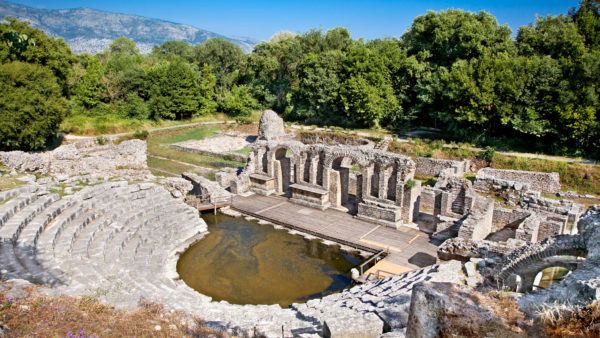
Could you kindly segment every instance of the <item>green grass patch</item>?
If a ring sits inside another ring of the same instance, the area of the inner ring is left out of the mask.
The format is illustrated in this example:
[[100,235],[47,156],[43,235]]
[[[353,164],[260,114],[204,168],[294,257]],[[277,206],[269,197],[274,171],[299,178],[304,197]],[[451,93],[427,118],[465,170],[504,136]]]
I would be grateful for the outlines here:
[[[233,151],[236,153],[239,153],[248,156],[252,150],[251,149],[250,147],[245,147],[247,148],[243,148],[238,150]],[[287,153],[289,150],[286,151],[286,157],[287,155],[288,157]]]
[[0,191],[8,190],[13,189],[26,184],[25,182],[18,180],[14,177],[0,177]]
[[419,180],[422,181],[422,186],[427,186],[434,187],[437,182],[437,180],[435,177],[427,176],[423,176],[415,175],[415,180]]
[[[179,174],[184,171],[179,171],[181,168],[179,163],[162,159],[153,158],[150,156],[156,156],[187,163],[192,165],[216,169],[227,167],[236,167],[243,166],[244,162],[239,162],[230,158],[216,156],[212,156],[180,151],[162,146],[166,144],[170,144],[192,139],[200,139],[212,135],[221,128],[219,125],[208,125],[197,128],[187,129],[171,130],[155,134],[151,134],[147,141],[148,151],[148,166],[151,168],[156,168]],[[170,164],[160,161],[173,162]]]
[[[152,157],[148,157],[147,162],[149,168],[162,170],[164,171],[158,171],[162,175],[170,173],[174,174],[179,175],[184,172],[188,172],[193,171],[194,167],[189,165],[187,165],[173,161]],[[164,173],[165,170],[169,173]]]
[[[104,114],[100,116],[73,115],[66,118],[61,124],[60,129],[66,132],[79,135],[97,135],[134,132],[140,130],[181,125],[193,123],[234,120],[235,119],[223,113],[214,113],[203,116],[195,117],[191,119],[174,121],[172,120],[155,120],[151,119],[143,120],[123,117],[116,114]],[[252,114],[248,121],[253,122],[258,122],[262,112],[256,109]]]
[[2,201],[0,201],[0,205],[6,204],[8,202],[14,198],[14,196],[12,196]]
[[215,131],[220,130],[221,126],[219,125],[206,125],[197,128],[172,131],[159,133],[150,137],[150,140],[158,142],[162,144],[171,144],[185,141],[190,140],[199,140],[209,136],[213,135]]
[[496,154],[491,164],[491,168],[547,172],[558,172],[560,176],[560,180],[563,190],[572,190],[586,194],[600,194],[600,166],[596,165],[589,165],[550,160],[519,157]]

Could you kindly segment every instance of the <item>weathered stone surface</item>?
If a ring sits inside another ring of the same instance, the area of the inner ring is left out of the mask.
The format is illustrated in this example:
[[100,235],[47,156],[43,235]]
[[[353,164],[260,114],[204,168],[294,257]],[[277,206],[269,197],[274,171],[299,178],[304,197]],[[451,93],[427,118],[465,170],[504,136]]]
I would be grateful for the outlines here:
[[485,177],[491,177],[516,182],[520,182],[525,184],[529,184],[530,189],[546,193],[555,193],[559,192],[561,186],[558,173],[549,173],[526,171],[510,170],[486,168],[482,168],[476,175],[481,179]]
[[61,146],[52,151],[40,153],[26,153],[18,151],[0,152],[0,161],[7,167],[20,171],[38,172],[45,174],[72,176],[95,173],[104,173],[125,170],[147,170],[146,159],[146,142],[139,140],[128,140],[117,145],[110,143],[101,146],[97,144],[95,140],[84,140],[67,145]]
[[375,313],[367,313],[363,315],[350,311],[346,311],[349,313],[336,313],[326,319],[323,324],[323,337],[328,338],[359,338],[380,337],[383,332],[383,322]]
[[265,140],[269,141],[274,140],[280,140],[286,137],[282,119],[275,112],[271,110],[265,110],[262,114],[259,124],[258,139],[261,140]]
[[182,174],[183,178],[188,181],[192,184],[193,188],[190,193],[204,198],[208,198],[210,202],[220,202],[228,200],[231,198],[231,193],[221,187],[218,183],[192,173],[187,172]]

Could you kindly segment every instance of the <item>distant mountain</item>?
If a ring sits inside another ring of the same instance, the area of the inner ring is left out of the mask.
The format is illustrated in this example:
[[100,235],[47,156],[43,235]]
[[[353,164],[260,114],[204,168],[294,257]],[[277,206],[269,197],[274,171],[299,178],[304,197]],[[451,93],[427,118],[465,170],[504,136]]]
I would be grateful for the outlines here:
[[94,54],[102,52],[115,38],[126,37],[135,41],[141,53],[149,53],[154,45],[159,45],[166,41],[173,40],[183,40],[193,45],[211,38],[221,38],[240,45],[245,52],[250,52],[258,41],[251,38],[241,37],[229,37],[187,25],[133,15],[119,14],[86,8],[57,10],[37,9],[0,0],[0,21],[7,17],[14,17],[21,21],[29,21],[32,26],[40,29],[54,37],[62,37],[71,48],[74,53],[82,53],[86,52]]

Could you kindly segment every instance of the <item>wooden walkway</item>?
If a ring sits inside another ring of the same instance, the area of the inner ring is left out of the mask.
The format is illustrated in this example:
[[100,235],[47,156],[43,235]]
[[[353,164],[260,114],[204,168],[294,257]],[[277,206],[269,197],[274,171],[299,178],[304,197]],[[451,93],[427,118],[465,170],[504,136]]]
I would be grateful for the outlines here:
[[390,254],[383,260],[389,263],[413,270],[435,263],[437,247],[429,242],[428,234],[405,226],[398,230],[357,219],[351,215],[338,210],[328,209],[323,211],[294,204],[286,198],[278,196],[265,196],[254,194],[246,197],[237,195],[233,199],[232,208],[245,214],[277,224],[349,246],[372,252],[388,249]]

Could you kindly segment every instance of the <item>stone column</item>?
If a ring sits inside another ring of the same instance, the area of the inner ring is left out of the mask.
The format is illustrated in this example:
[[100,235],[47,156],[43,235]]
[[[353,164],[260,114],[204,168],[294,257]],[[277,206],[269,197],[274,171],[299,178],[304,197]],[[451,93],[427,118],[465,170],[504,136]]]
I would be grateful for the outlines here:
[[380,170],[379,177],[379,185],[378,198],[381,199],[387,199],[388,181],[391,175],[391,170],[393,170],[393,168],[387,168],[383,170]]
[[329,192],[330,190],[329,197],[332,207],[340,207],[342,202],[341,193],[341,188],[342,190],[340,179],[340,175],[338,171],[332,169],[328,169],[329,175],[330,177]]
[[357,204],[362,202],[363,200],[363,176],[362,174],[358,174],[356,178],[356,193],[355,195]]
[[371,166],[362,169],[362,186],[361,201],[362,201],[369,198],[371,194],[371,178],[373,170],[373,165],[369,165]]
[[348,196],[349,174],[349,168],[342,167],[339,171],[340,178],[341,198],[341,203],[343,204],[347,202],[348,200]]
[[310,158],[311,158],[310,168],[309,177],[309,183],[315,185],[317,184],[317,178],[319,159],[319,155],[317,154],[311,154]]
[[402,211],[402,215],[401,215],[403,223],[407,224],[411,223],[418,218],[419,212],[419,207],[421,188],[421,181],[417,180],[412,188],[407,188],[403,185],[404,194],[403,198]]
[[264,167],[263,158],[264,154],[266,151],[266,149],[264,148],[259,148],[257,152],[257,157],[256,155],[257,161],[256,160],[257,168],[257,172],[262,173],[267,173],[268,175],[268,168]]
[[282,172],[282,168],[281,161],[279,160],[274,160],[273,163],[273,176],[275,179],[275,189],[278,194],[284,193],[283,188],[283,178],[284,176]]

